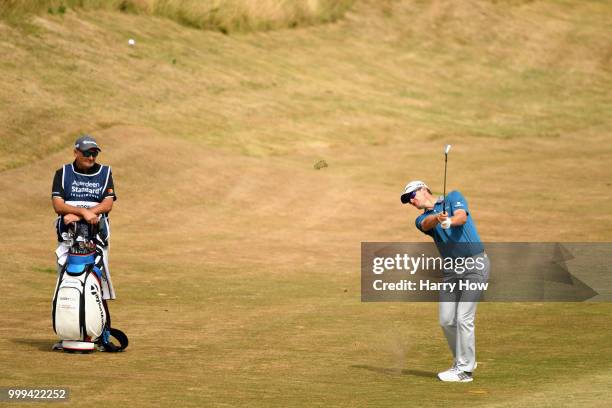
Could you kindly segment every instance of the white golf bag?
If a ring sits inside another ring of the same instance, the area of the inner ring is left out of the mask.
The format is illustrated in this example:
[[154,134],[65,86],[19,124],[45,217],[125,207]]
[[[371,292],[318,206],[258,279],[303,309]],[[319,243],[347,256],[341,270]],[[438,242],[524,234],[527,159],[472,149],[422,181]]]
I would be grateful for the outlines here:
[[[102,334],[107,321],[106,311],[102,299],[102,294],[98,268],[91,264],[70,263],[70,259],[61,272],[53,301],[53,326],[54,330],[62,341],[64,350],[86,351],[94,349],[94,343]],[[71,254],[68,258],[76,258],[77,256]],[[93,256],[86,256],[83,258],[93,258]],[[80,344],[82,342],[90,344]]]
[[[102,295],[102,284],[103,252],[96,243],[97,231],[97,226],[91,226],[81,221],[71,224],[67,232],[61,235],[70,248],[66,261],[60,272],[54,294],[52,308],[52,317],[54,330],[61,340],[61,346],[56,348],[71,352],[90,352],[97,348],[101,351],[113,352],[122,351],[128,346],[129,341],[126,335],[120,330],[111,327],[110,316],[106,302]],[[119,347],[112,342],[112,338],[119,342]]]
[[94,243],[90,238],[93,232],[88,225],[76,223],[69,234],[71,245],[67,260],[59,275],[53,299],[52,310],[53,329],[62,341],[62,348],[67,351],[93,351],[95,341],[102,336],[108,320],[106,308],[102,298],[101,279],[101,271],[96,264],[96,260],[100,260],[99,251]]

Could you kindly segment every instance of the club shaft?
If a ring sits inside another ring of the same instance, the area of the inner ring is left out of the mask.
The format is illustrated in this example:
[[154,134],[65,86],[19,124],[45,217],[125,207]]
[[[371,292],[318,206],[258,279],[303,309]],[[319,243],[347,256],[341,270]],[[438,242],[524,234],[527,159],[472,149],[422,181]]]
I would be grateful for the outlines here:
[[445,154],[445,158],[444,175],[443,195],[443,212],[446,213],[445,199],[446,193],[446,188],[447,168],[447,160],[448,156],[449,155]]

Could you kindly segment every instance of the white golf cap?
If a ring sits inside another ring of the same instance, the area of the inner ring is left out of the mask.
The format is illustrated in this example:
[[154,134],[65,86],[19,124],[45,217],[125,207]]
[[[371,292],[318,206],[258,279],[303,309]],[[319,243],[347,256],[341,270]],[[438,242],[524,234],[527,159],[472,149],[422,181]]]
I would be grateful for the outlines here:
[[404,191],[401,196],[401,202],[404,204],[409,203],[410,199],[409,198],[411,193],[423,187],[424,187],[428,189],[430,188],[422,181],[418,180],[414,180],[407,184]]

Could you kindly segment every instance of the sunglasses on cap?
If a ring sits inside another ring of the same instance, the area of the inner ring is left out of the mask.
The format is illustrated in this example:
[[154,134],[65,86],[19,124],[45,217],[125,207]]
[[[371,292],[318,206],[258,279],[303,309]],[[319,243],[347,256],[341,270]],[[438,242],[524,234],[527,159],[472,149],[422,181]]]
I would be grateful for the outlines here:
[[422,189],[424,187],[420,187],[410,193],[409,194],[407,197],[408,197],[408,201],[406,202],[410,202],[410,200],[414,199],[416,195],[416,193]]
[[93,150],[87,150],[82,152],[83,156],[86,157],[94,157],[94,158],[98,156],[99,151],[95,149],[91,149]]

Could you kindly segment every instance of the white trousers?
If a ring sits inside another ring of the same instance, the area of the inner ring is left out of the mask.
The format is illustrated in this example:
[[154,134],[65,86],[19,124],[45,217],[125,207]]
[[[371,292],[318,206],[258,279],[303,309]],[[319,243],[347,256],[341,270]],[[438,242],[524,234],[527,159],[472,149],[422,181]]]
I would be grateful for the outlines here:
[[[462,371],[473,372],[476,364],[475,329],[475,317],[477,304],[483,291],[475,290],[453,291],[441,290],[440,294],[439,311],[439,320],[455,362],[456,366]],[[444,282],[456,282],[458,287],[459,281],[482,282],[488,282],[490,267],[490,261],[485,254],[473,255],[473,258],[482,257],[485,267],[482,271],[474,268],[459,274],[454,271],[444,271]]]

